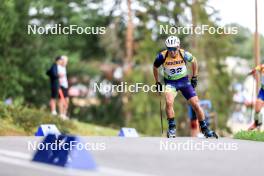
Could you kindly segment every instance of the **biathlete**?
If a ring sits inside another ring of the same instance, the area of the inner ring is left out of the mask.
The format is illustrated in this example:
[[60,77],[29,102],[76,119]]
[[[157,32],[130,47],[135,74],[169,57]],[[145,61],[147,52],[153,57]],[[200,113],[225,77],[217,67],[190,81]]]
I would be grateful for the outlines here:
[[[264,100],[264,76],[262,76],[261,79],[261,87],[258,94],[257,99],[255,103],[255,112],[254,121],[252,125],[250,126],[248,130],[253,130],[257,128],[260,128],[262,124],[262,114],[260,112],[263,106]],[[261,65],[259,65],[252,70],[249,74],[250,75],[255,75],[258,70],[262,75],[264,72],[264,64]]]
[[[198,66],[196,58],[190,53],[180,48],[180,41],[178,37],[174,36],[170,36],[165,40],[166,49],[162,51],[157,55],[153,65],[153,72],[156,83],[156,88],[158,91],[162,91],[162,85],[160,82],[159,77],[158,68],[162,65],[164,72],[165,91],[166,111],[168,123],[167,137],[172,138],[176,137],[176,128],[175,115],[173,107],[174,101],[178,91],[180,91],[188,102],[192,107],[196,114],[198,119],[200,128],[202,132],[206,138],[210,137],[214,137],[218,138],[217,134],[213,131],[209,129],[205,121],[205,116],[203,110],[199,104],[199,100],[194,89],[197,85],[198,79]],[[190,82],[188,78],[187,65],[186,67],[187,62],[192,63],[192,75]]]

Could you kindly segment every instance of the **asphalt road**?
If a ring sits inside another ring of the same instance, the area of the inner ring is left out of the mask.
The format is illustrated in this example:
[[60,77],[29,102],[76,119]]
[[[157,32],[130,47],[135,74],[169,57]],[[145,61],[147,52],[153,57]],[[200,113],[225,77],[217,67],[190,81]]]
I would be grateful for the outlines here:
[[263,168],[264,164],[264,143],[224,138],[217,139],[179,138],[172,139],[160,138],[130,138],[108,137],[82,137],[83,143],[88,143],[94,149],[90,152],[94,158],[98,167],[97,171],[85,171],[69,169],[37,163],[31,161],[33,155],[35,151],[29,147],[29,143],[42,141],[42,138],[32,137],[0,137],[0,176],[31,176],[35,175],[40,176],[54,175],[58,176],[75,175],[73,176],[90,175],[104,175],[108,176],[115,175],[125,176],[170,175],[191,176],[196,175],[207,176],[246,176],[251,175],[258,176],[263,176],[264,172]]

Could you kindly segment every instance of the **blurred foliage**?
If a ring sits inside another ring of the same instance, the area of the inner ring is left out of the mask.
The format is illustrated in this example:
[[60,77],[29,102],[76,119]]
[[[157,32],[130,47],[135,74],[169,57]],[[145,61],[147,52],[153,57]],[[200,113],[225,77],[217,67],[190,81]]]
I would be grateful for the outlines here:
[[[40,105],[48,102],[48,92],[49,87],[48,78],[45,73],[52,63],[55,57],[62,54],[70,56],[70,62],[76,62],[71,68],[75,66],[76,70],[82,70],[87,69],[80,65],[79,58],[83,58],[83,60],[94,58],[98,59],[103,58],[104,50],[99,45],[99,38],[95,35],[54,35],[50,34],[40,35],[27,35],[27,24],[36,24],[39,26],[44,26],[48,24],[62,24],[62,26],[68,26],[74,24],[81,26],[106,26],[108,17],[97,15],[95,10],[89,10],[89,7],[83,5],[84,1],[47,1],[43,0],[37,1],[31,0],[21,1],[3,0],[0,6],[0,18],[1,22],[0,27],[1,31],[0,38],[0,68],[1,72],[0,81],[5,83],[0,88],[0,95],[2,98],[13,97],[23,97],[27,103],[31,103],[35,105]],[[78,7],[82,7],[79,11],[75,11]],[[85,17],[81,15],[85,13]]]
[[[253,58],[254,58],[254,51],[253,53],[254,47],[254,35],[249,29],[237,24],[231,24],[227,26],[234,26],[238,27],[239,33],[238,35],[233,35],[232,40],[233,48],[234,50],[232,54],[234,56],[236,56],[250,60]],[[264,39],[263,35],[260,35],[260,41],[261,59],[263,62],[264,58],[264,47],[263,42],[264,44]]]

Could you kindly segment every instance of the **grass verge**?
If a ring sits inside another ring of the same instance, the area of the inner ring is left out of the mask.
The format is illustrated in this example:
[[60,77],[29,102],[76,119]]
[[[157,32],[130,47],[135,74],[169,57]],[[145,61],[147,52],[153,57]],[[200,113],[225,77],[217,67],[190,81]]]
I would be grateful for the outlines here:
[[44,124],[55,124],[62,133],[69,134],[87,136],[117,136],[118,130],[106,127],[91,124],[80,122],[76,120],[69,120],[65,121],[56,116],[52,116],[48,113],[46,111],[22,106],[7,106],[0,102],[0,136],[32,136],[36,132],[39,125]]
[[234,136],[235,139],[252,140],[253,141],[263,141],[264,143],[264,132],[256,131],[241,131],[237,133]]

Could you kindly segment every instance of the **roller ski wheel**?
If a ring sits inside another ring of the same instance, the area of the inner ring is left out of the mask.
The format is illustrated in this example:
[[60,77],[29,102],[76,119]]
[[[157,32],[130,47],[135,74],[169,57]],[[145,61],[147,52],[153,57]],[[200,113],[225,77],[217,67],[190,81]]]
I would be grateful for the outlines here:
[[211,129],[210,131],[207,127],[201,130],[205,137],[208,138],[214,138],[218,139],[218,135],[213,131]]
[[167,138],[175,138],[176,136],[176,129],[169,129],[167,132]]

